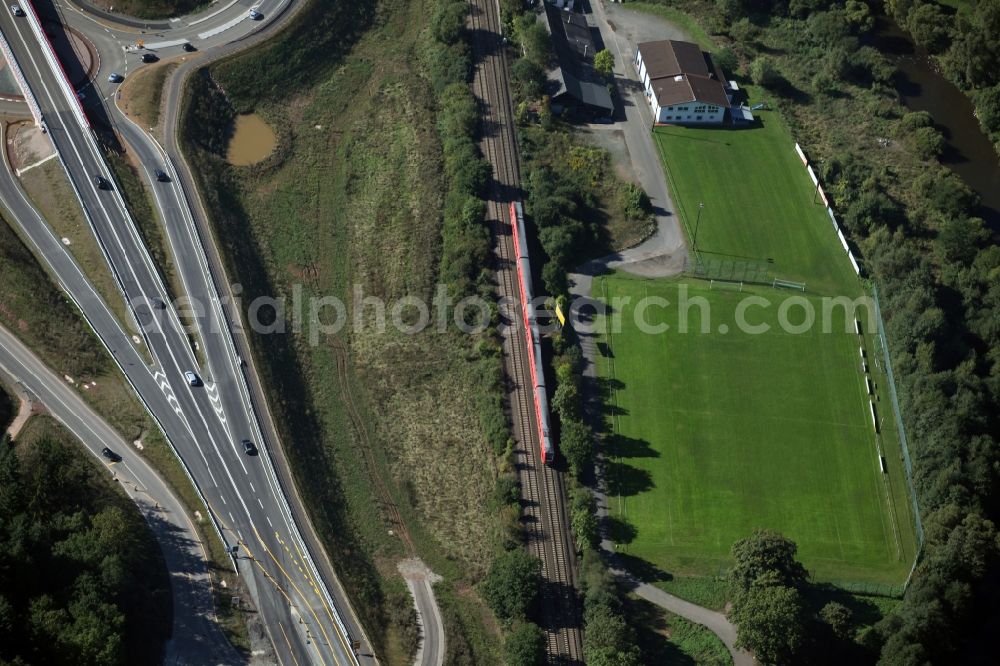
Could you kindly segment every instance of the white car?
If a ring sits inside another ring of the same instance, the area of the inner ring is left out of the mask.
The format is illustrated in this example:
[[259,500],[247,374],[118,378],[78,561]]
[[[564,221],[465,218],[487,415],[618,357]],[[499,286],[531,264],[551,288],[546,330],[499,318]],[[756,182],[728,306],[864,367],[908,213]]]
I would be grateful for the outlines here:
[[250,19],[255,21],[263,19],[263,14],[255,9],[249,9],[249,15]]
[[108,79],[109,83],[120,83],[124,80],[124,76],[117,72],[113,72],[109,74]]
[[9,6],[11,12],[14,16],[19,17],[25,16],[24,10],[17,4],[13,4]]
[[185,371],[184,374],[185,378],[190,385],[195,387],[200,385],[201,381],[199,377],[194,372],[190,371]]

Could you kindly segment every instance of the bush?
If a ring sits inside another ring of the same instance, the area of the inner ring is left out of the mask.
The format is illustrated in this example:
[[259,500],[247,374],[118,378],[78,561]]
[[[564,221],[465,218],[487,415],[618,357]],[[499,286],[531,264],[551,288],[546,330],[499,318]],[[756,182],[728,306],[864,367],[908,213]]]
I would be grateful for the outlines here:
[[541,561],[520,548],[499,555],[493,562],[480,588],[483,598],[497,617],[504,620],[523,619],[535,601],[541,584]]
[[514,625],[504,641],[504,665],[509,666],[542,666],[545,662],[545,636],[541,628],[531,622],[520,622]]
[[738,59],[734,51],[729,48],[724,48],[715,52],[712,57],[716,65],[722,70],[724,74],[731,75],[736,69],[738,65]]
[[751,62],[749,70],[751,78],[754,83],[768,87],[772,87],[780,82],[781,77],[776,67],[771,59],[766,56],[759,56]]
[[930,113],[923,111],[916,111],[906,113],[899,122],[899,127],[901,132],[911,133],[920,128],[933,126],[933,119]]
[[938,156],[943,152],[945,145],[945,140],[942,134],[934,127],[921,127],[914,132],[914,145],[916,153],[920,158],[926,160],[934,158]]

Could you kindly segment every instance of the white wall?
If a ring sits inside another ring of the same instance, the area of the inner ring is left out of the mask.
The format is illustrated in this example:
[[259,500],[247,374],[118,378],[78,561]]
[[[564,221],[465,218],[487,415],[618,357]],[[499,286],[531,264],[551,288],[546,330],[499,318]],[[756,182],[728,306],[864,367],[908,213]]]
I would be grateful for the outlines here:
[[[653,106],[655,122],[666,123],[697,124],[718,124],[723,122],[725,111],[725,107],[716,107],[716,111],[695,113],[693,109],[699,104],[695,102],[689,102],[671,107],[661,107],[657,105]],[[686,107],[688,111],[677,111],[676,107]]]

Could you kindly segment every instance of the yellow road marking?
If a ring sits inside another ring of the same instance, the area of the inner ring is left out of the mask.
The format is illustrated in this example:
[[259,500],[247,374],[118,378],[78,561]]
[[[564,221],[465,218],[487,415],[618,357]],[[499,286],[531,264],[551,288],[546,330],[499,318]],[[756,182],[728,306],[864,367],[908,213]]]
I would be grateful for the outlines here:
[[278,622],[278,625],[285,640],[296,666],[298,666],[298,662],[293,649],[286,633],[281,622]]
[[[302,598],[303,602],[307,605],[316,622],[324,636],[328,644],[332,646],[332,642],[323,625],[316,614],[315,609],[308,602],[305,595],[267,546],[257,530],[255,526],[253,526],[254,531],[258,538],[262,546],[276,564],[282,571],[292,586]],[[351,651],[345,641],[345,637],[338,631],[334,632],[349,655]]]

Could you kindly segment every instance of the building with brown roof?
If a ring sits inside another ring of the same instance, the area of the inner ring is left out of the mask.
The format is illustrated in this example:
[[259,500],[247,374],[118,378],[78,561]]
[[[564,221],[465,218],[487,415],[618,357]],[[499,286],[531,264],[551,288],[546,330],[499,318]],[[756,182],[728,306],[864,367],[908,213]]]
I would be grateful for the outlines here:
[[724,122],[726,111],[730,106],[730,99],[726,89],[724,75],[713,63],[710,55],[693,43],[675,40],[663,40],[639,44],[634,62],[645,90],[645,94],[652,110],[655,122],[663,123],[719,124]]

